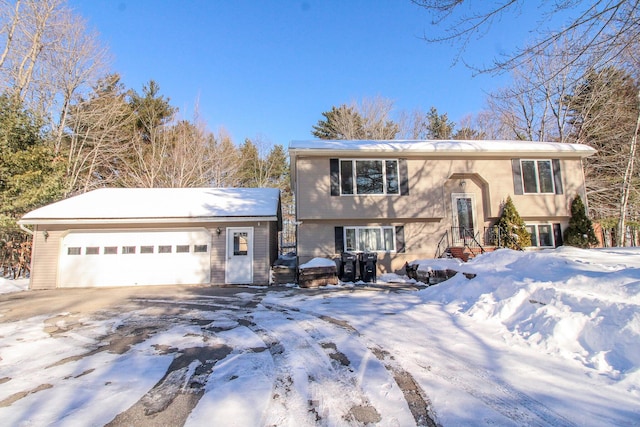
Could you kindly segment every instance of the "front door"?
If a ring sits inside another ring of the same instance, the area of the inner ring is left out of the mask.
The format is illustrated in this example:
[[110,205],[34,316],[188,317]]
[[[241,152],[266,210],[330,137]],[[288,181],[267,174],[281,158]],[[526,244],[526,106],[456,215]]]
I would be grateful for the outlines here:
[[457,238],[463,239],[475,236],[475,214],[474,210],[475,202],[474,194],[460,193],[454,193],[452,196],[452,203],[454,235]]
[[243,227],[241,228],[227,228],[227,256],[225,272],[225,282],[229,284],[253,284],[253,228],[249,227]]

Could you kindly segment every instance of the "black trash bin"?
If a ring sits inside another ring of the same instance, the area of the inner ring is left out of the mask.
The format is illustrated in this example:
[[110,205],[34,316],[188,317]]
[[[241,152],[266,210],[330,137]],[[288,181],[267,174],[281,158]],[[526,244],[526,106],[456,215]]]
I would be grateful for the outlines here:
[[373,252],[364,252],[359,254],[360,280],[364,282],[371,282],[375,283],[377,280],[377,253]]
[[341,261],[339,275],[340,280],[344,282],[355,282],[356,276],[356,262],[357,258],[355,254],[348,252],[343,252],[341,255]]

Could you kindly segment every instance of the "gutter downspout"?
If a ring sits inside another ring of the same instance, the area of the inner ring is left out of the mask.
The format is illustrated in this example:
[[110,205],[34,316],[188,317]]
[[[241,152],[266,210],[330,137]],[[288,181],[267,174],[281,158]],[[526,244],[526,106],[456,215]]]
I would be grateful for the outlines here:
[[18,223],[18,224],[21,230],[22,230],[28,234],[32,236],[34,235],[34,232],[26,227],[23,223],[19,222]]

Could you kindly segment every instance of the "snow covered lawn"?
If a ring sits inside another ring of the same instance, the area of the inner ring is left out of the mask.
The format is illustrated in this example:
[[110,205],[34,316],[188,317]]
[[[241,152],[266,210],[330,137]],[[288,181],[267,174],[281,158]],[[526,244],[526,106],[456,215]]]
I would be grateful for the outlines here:
[[[466,425],[619,426],[640,424],[640,249],[585,250],[561,248],[542,252],[496,251],[464,264],[449,260],[444,267],[478,275],[470,280],[459,274],[444,283],[416,291],[387,287],[376,288],[350,284],[321,290],[280,289],[245,289],[231,296],[209,295],[131,299],[127,304],[90,315],[66,312],[11,322],[0,322],[0,417],[5,425],[189,425],[288,425],[292,426],[337,425]],[[441,261],[424,260],[419,268],[442,268]],[[403,281],[402,277],[384,276],[385,281]],[[0,293],[8,285],[0,281]]]

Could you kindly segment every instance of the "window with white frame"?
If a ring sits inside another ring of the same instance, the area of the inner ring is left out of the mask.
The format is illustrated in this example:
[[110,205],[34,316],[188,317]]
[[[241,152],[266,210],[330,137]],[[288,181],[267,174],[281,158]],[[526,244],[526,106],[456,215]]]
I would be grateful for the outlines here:
[[398,160],[378,160],[374,159],[366,160],[340,160],[340,184],[341,194],[345,195],[364,194],[400,194],[399,182],[398,165]]
[[554,184],[554,180],[552,162],[551,160],[521,160],[522,181],[524,193],[555,193]]
[[349,252],[391,252],[395,251],[395,238],[394,227],[344,227],[344,235],[345,250]]
[[535,224],[531,225],[527,225],[526,228],[531,236],[531,247],[555,247],[554,243],[553,228],[551,224]]

